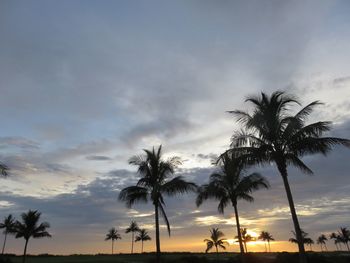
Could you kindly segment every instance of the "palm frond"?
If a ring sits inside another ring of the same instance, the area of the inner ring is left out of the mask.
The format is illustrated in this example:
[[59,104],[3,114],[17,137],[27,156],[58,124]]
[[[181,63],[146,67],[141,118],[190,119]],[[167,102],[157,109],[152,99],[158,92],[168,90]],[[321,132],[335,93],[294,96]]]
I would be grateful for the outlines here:
[[123,189],[120,193],[118,199],[125,202],[127,207],[130,209],[135,202],[142,202],[146,203],[148,200],[148,191],[146,188],[138,186],[131,186]]

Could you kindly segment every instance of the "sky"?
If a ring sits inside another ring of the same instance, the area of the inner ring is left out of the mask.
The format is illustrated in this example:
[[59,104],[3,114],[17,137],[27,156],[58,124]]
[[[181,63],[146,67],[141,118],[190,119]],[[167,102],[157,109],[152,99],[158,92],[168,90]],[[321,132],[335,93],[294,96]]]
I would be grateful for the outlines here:
[[[310,117],[310,121],[329,120],[334,123],[330,135],[349,138],[350,130],[350,1],[277,1],[226,1],[191,0],[167,1],[89,1],[0,0],[0,161],[11,168],[10,177],[0,179],[0,218],[12,213],[16,218],[29,209],[42,211],[42,220],[50,222],[53,239],[31,240],[28,250],[33,254],[110,253],[110,244],[103,240],[109,228],[115,227],[122,233],[122,240],[117,240],[116,252],[129,252],[131,235],[123,233],[131,220],[135,220],[154,237],[153,208],[151,204],[134,206],[131,210],[117,200],[119,190],[137,182],[136,168],[127,164],[130,157],[154,146],[163,145],[165,158],[178,155],[184,162],[175,173],[200,185],[208,181],[208,176],[216,169],[211,164],[211,158],[229,148],[231,134],[241,128],[227,111],[237,109],[250,110],[244,100],[249,95],[280,90],[296,95],[304,105],[315,100],[325,102]],[[341,226],[350,227],[350,150],[338,147],[327,157],[319,155],[305,157],[304,161],[315,171],[313,176],[305,175],[290,167],[290,182],[302,228],[313,238],[336,231]],[[161,228],[161,245],[163,251],[204,251],[210,227],[219,227],[230,240],[236,235],[232,208],[228,207],[223,216],[217,212],[217,203],[209,201],[197,209],[194,193],[166,200],[166,209],[172,228],[170,239],[163,224]],[[281,178],[274,166],[251,168],[268,178],[272,188],[254,193],[255,203],[238,203],[242,225],[256,234],[265,229],[275,237],[271,250],[295,251],[297,246],[288,243],[293,227]],[[22,253],[24,242],[10,237],[7,244],[7,252]],[[264,251],[264,243],[248,244],[250,251]],[[145,243],[145,251],[154,251],[154,241]],[[228,251],[239,251],[236,243],[228,246]],[[328,242],[329,249],[335,247]]]

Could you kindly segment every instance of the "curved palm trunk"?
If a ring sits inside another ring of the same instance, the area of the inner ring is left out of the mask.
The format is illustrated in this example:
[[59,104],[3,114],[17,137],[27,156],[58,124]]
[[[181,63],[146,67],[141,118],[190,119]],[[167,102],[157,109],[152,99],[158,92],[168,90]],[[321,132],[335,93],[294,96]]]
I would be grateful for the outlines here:
[[3,246],[2,251],[2,256],[4,254],[5,248],[7,237],[7,232],[6,230],[5,234]]
[[271,252],[270,241],[269,239],[268,242],[269,252]]
[[324,244],[325,250],[326,251],[328,251],[328,249],[326,245],[327,244]]
[[26,239],[25,244],[23,256],[22,263],[25,263],[26,257],[27,247],[29,239]]
[[156,262],[159,263],[160,263],[160,253],[161,255],[160,246],[160,240],[159,225],[159,221],[158,208],[158,204],[155,204],[155,217],[156,233]]
[[233,205],[234,207],[236,222],[236,224],[238,236],[240,248],[240,252],[242,256],[244,253],[244,249],[242,239],[240,228],[239,216],[238,212],[237,205]]
[[323,251],[322,243],[320,244],[321,250],[322,253]]
[[244,241],[245,250],[248,254],[247,246],[247,243],[245,242]]
[[292,195],[288,180],[288,175],[285,163],[281,164],[277,163],[278,169],[283,179],[284,186],[286,191],[287,197],[289,204],[293,222],[298,243],[299,253],[299,262],[302,263],[307,263],[306,255],[303,240],[301,231],[298,219],[296,212]]

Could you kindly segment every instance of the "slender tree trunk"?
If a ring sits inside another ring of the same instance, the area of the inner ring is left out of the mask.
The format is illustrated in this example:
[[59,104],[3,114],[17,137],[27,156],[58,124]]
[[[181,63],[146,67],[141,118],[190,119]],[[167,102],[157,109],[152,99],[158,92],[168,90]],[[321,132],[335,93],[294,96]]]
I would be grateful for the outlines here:
[[299,262],[302,263],[307,263],[307,261],[303,240],[301,230],[296,212],[292,195],[288,180],[288,175],[285,162],[283,163],[277,164],[279,172],[280,172],[283,179],[283,181],[287,196],[294,225],[296,236],[298,242],[299,254]]
[[339,250],[337,243],[335,243],[336,249],[338,252]]
[[112,256],[114,253],[114,240],[112,238]]
[[218,256],[218,249],[217,245],[215,245],[216,249],[216,253]]
[[24,252],[23,256],[22,263],[25,263],[27,250],[27,246],[29,239],[26,239],[25,243]]
[[348,251],[350,251],[349,247],[348,242],[345,242],[345,243],[347,247]]
[[155,204],[155,217],[156,233],[156,262],[159,263],[160,263],[160,257],[161,253],[160,248],[160,240],[159,225],[159,221],[158,208],[158,204]]
[[327,244],[324,244],[326,252],[327,250],[328,252],[328,249],[326,245]]
[[266,240],[264,243],[265,247],[265,254],[267,251],[267,246],[266,242],[267,244]]
[[132,232],[132,243],[131,250],[131,254],[133,254],[133,250],[134,240],[134,232]]
[[268,239],[269,252],[271,252],[270,243],[270,241]]
[[238,212],[237,205],[233,205],[234,207],[236,222],[237,231],[239,242],[240,248],[240,252],[243,257],[244,251],[244,249],[242,239],[240,227],[239,216]]
[[323,251],[322,243],[320,244],[321,250],[322,253]]
[[2,251],[2,256],[4,254],[5,248],[7,237],[7,231],[5,231],[5,235],[4,240]]
[[246,253],[248,253],[247,247],[247,243],[245,241],[244,244]]
[[145,241],[141,240],[141,255],[143,252],[143,242]]

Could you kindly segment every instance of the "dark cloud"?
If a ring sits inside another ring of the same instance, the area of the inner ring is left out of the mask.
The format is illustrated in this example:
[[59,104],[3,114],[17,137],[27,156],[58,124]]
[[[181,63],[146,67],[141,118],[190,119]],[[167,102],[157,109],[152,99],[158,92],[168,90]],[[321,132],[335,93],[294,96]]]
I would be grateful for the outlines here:
[[31,149],[31,150],[35,149],[39,149],[40,145],[39,143],[29,139],[21,137],[0,137],[0,147],[9,147],[13,146],[18,147],[22,149]]
[[111,160],[111,158],[107,156],[97,155],[94,155],[90,156],[86,156],[87,161],[88,160],[97,161],[104,161]]

